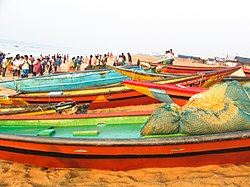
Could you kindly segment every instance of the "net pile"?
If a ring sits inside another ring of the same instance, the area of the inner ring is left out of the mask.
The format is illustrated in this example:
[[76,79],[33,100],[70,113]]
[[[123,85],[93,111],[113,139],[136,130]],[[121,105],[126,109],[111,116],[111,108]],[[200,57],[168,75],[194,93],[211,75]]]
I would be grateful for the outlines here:
[[194,135],[201,134],[211,134],[216,133],[237,131],[250,129],[250,105],[249,98],[250,84],[241,85],[237,81],[233,81],[218,85],[217,85],[202,93],[194,95],[185,106],[181,107],[175,104],[168,104],[161,107],[154,111],[149,119],[144,125],[141,131],[141,135],[148,135],[181,133]]

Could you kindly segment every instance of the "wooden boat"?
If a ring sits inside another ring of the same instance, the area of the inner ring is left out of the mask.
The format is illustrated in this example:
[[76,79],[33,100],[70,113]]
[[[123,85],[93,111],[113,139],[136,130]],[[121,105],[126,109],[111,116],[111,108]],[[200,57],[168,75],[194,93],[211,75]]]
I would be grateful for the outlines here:
[[4,81],[0,82],[0,86],[6,87],[17,91],[26,92],[36,92],[57,91],[70,90],[81,89],[81,88],[94,86],[101,85],[112,84],[117,83],[129,78],[109,69],[108,71],[103,71],[84,73],[65,74],[61,74],[56,76],[36,77],[21,79],[12,80]]
[[224,67],[203,67],[187,66],[171,65],[167,65],[162,67],[162,72],[166,73],[170,73],[185,74],[192,74],[200,72],[211,71],[222,69],[226,68]]
[[[89,103],[89,110],[95,109],[106,108],[111,108],[124,106],[137,105],[142,105],[149,104],[158,103],[159,101],[153,98],[151,98],[139,92],[133,90],[125,86],[117,85],[119,86],[109,86],[100,88],[90,89],[86,89],[71,91],[54,92],[44,93],[27,93],[10,96],[16,98],[20,98],[32,104],[45,103],[53,103],[64,102],[75,101],[79,103]],[[214,84],[221,79],[236,70],[237,68],[223,70],[216,72],[212,72],[204,74],[200,74],[182,77],[180,78],[157,81],[158,85],[159,84],[182,83],[183,85],[194,86],[204,86],[206,87]]]
[[[165,79],[171,79],[175,78],[182,79],[180,78],[186,79],[186,77],[190,77],[190,74],[183,75],[171,74],[162,74],[146,72],[141,70],[127,69],[128,68],[118,67],[110,66],[110,68],[126,76],[131,78],[132,80],[147,81],[155,81]],[[194,78],[197,75],[193,75]]]
[[126,170],[142,168],[159,167],[193,167],[206,165],[225,164],[236,164],[250,162],[250,131],[243,131],[206,135],[186,136],[179,134],[168,135],[140,136],[140,130],[143,123],[147,120],[149,113],[134,113],[85,114],[76,116],[67,116],[58,118],[57,116],[16,116],[12,117],[8,116],[0,116],[0,159],[8,161],[49,168],[87,168],[117,170]]
[[[126,106],[133,105],[141,105],[158,103],[159,101],[155,99],[151,98],[129,88],[121,84],[114,86],[110,86],[105,88],[85,89],[81,90],[69,91],[37,93],[27,93],[9,96],[13,98],[18,98],[22,99],[31,104],[55,103],[62,102],[76,101],[79,104],[84,104],[89,103],[89,110],[105,108],[110,108]],[[162,81],[162,83],[166,83],[168,81]]]
[[21,116],[40,115],[45,115],[58,114],[63,113],[67,111],[70,111],[69,115],[70,114],[75,113],[78,111],[78,107],[75,102],[68,102],[66,103],[53,104],[33,105],[26,105],[15,107],[17,106],[1,106],[0,109],[0,115],[10,115]]
[[[208,87],[217,82],[228,76],[241,68],[241,66],[235,66],[237,67],[227,68],[222,68],[218,70],[212,71],[207,71],[194,74],[190,75],[177,75],[177,79],[179,80],[174,83],[182,82],[182,85],[188,85],[195,84],[199,86],[200,87]],[[112,67],[112,69],[131,78],[133,80],[145,81],[160,80],[164,77],[164,74],[147,73],[147,72],[133,70],[122,68],[116,67]],[[203,85],[202,83],[202,86],[200,81],[208,80],[210,81],[206,81]],[[168,78],[169,74],[165,77]]]
[[[226,67],[199,67],[187,66],[171,65],[167,65],[163,67],[162,68],[162,72],[164,73],[168,73],[185,74],[193,74],[198,72],[211,71],[212,71],[216,70],[221,69]],[[246,68],[242,68],[243,72],[245,73],[246,77],[250,77],[250,70]]]
[[173,103],[173,102],[181,106],[185,105],[192,96],[196,94],[204,91],[208,89],[206,88],[192,87],[187,87],[180,84],[159,84],[151,82],[142,82],[138,81],[124,80],[124,85],[133,89],[152,98],[156,99],[162,102],[169,103]]
[[[164,60],[158,60],[160,61],[152,62],[146,62],[142,63],[145,67],[150,68],[155,68],[159,65],[161,65],[162,66],[162,70],[163,73],[167,73],[182,74],[192,74],[200,72],[208,71],[212,71],[224,68],[228,68],[226,67],[216,67],[212,66],[202,67],[190,66],[172,65],[164,65],[163,67],[162,64],[160,62]],[[250,77],[250,69],[246,68],[242,68],[243,71],[247,77]]]

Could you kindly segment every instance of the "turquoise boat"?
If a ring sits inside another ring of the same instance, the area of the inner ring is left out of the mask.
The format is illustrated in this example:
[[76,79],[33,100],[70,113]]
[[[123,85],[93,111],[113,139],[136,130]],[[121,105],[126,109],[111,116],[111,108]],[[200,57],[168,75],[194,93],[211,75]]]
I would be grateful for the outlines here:
[[0,86],[8,88],[21,92],[40,92],[57,91],[72,90],[81,89],[85,87],[99,86],[103,85],[112,84],[118,83],[130,78],[119,73],[113,70],[105,70],[103,71],[96,71],[85,73],[76,73],[62,74],[50,76],[33,77],[29,78],[12,80],[0,82]]

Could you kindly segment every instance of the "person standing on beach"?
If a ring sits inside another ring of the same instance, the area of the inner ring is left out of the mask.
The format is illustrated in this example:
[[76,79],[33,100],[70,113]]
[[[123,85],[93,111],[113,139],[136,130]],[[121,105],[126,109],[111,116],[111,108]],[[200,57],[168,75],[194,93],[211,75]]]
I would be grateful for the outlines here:
[[21,66],[22,64],[20,60],[20,56],[21,55],[17,54],[13,63],[13,80],[16,75],[19,79],[21,74],[20,72],[21,70]]
[[56,62],[56,72],[61,72],[61,67],[60,69],[61,63],[61,58],[62,57],[58,56]]
[[4,54],[0,52],[0,76],[2,72],[2,62],[4,58]]
[[2,62],[2,77],[5,77],[7,68],[9,63],[9,58],[8,58],[5,56]]
[[97,66],[98,56],[97,54],[94,58],[93,56],[93,65],[94,67]]
[[75,68],[74,70],[74,63],[75,57],[73,57],[70,61],[68,65],[68,71],[70,72],[74,72]]
[[34,76],[43,75],[41,61],[38,57],[35,63],[34,62],[34,67],[33,74]]
[[56,72],[56,59],[54,54],[52,57],[51,63],[52,69],[51,74],[52,72],[52,74]]
[[126,58],[123,52],[121,55],[122,59],[123,57],[123,62],[126,62]]
[[85,70],[93,68],[92,67],[93,55],[90,55],[89,59],[88,60],[88,65],[85,69]]
[[140,59],[138,59],[137,62],[137,66],[140,66]]
[[105,54],[104,55],[102,62],[104,66],[106,66],[108,58],[108,56],[109,55]]
[[99,67],[102,63],[102,55],[99,55],[98,60],[98,65]]
[[130,54],[131,53],[127,53],[128,59],[128,65],[131,66],[132,64],[132,58]]
[[31,54],[29,58],[30,64],[29,69],[29,73],[33,74],[33,69],[34,65],[33,64],[35,60]]
[[22,64],[22,78],[27,78],[28,76],[30,63],[28,59],[28,56],[26,55],[24,55],[24,58]]
[[74,69],[77,70],[77,64],[79,57],[78,55],[74,60]]
[[79,59],[78,57],[76,69],[78,71],[80,71],[83,58],[81,55]]

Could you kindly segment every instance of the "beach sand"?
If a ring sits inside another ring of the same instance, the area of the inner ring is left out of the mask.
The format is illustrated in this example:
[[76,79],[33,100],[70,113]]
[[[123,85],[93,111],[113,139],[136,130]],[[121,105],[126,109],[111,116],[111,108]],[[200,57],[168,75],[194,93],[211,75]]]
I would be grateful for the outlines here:
[[[22,164],[5,161],[0,161],[0,186],[23,186],[27,187],[38,186],[89,186],[94,187],[105,186],[118,187],[131,186],[129,187],[138,186],[144,186],[142,187],[153,186],[159,187],[166,186],[243,186],[250,186],[250,163],[235,165],[231,164],[218,166],[214,165],[193,168],[189,167],[171,168],[147,168],[125,171],[107,171],[91,169],[51,169],[32,166],[29,166]],[[114,109],[107,109],[92,111],[92,113],[115,111],[124,111],[147,110],[156,108],[163,104],[155,104],[157,105],[143,106],[138,106],[122,107]],[[134,62],[138,59],[148,61],[154,61],[160,58],[149,57],[145,56],[133,55]],[[187,61],[176,61],[175,64],[184,65],[198,65],[206,66],[202,64],[197,64]],[[10,90],[0,88],[0,94],[11,94]]]

